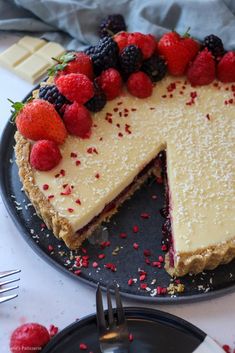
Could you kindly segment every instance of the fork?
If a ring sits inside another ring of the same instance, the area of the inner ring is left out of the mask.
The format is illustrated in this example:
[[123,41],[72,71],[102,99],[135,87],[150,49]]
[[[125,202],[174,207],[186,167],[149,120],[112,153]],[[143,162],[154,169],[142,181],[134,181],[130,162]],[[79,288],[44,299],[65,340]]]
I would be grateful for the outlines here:
[[[3,288],[1,288],[2,286],[7,285],[14,282],[19,281],[19,278],[15,279],[11,279],[6,281],[0,282],[0,294],[13,290],[19,288],[19,286],[14,286]],[[3,278],[7,277],[20,272],[22,270],[9,270],[11,271],[6,271],[0,272],[0,280]],[[0,295],[0,303],[2,303],[15,298],[19,295],[17,294],[13,294],[11,295],[3,296],[2,298]]]
[[118,286],[115,286],[115,290],[116,310],[114,311],[112,307],[112,303],[111,299],[110,288],[107,288],[107,303],[108,309],[107,315],[104,314],[102,296],[100,285],[98,285],[96,295],[97,324],[99,337],[100,348],[102,353],[129,353],[129,334],[124,312],[119,292]]

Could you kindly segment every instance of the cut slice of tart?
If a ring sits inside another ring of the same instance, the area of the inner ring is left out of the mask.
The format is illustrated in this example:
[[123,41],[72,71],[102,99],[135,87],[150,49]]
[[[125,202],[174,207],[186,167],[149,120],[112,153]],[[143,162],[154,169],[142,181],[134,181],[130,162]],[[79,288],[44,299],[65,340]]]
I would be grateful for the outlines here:
[[16,158],[21,179],[25,190],[38,213],[56,236],[64,241],[69,248],[74,249],[80,246],[101,222],[108,219],[117,209],[157,168],[155,161],[160,151],[166,148],[170,215],[172,234],[171,247],[168,256],[167,269],[172,274],[181,276],[189,272],[199,273],[204,269],[212,269],[222,263],[227,263],[235,257],[235,230],[234,153],[234,127],[235,109],[232,103],[233,85],[215,82],[211,85],[195,88],[186,82],[184,78],[175,79],[169,76],[155,86],[152,96],[143,100],[126,94],[108,103],[101,112],[94,114],[91,138],[85,139],[69,136],[61,147],[62,160],[56,168],[47,172],[36,171],[28,164],[31,142],[16,132]]

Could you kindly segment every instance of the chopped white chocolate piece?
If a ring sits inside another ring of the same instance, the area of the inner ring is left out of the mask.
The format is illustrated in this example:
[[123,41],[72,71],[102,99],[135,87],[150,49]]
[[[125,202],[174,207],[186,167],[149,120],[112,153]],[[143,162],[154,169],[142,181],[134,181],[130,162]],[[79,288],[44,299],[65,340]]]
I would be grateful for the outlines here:
[[19,40],[18,43],[18,44],[27,49],[32,53],[33,53],[46,44],[46,41],[42,39],[37,38],[29,36],[25,36]]
[[19,65],[15,68],[15,72],[20,76],[25,79],[31,82],[31,83],[35,83],[39,78],[43,76],[43,75],[50,66],[49,62],[44,59],[36,54],[33,54]]
[[8,68],[13,68],[25,59],[30,55],[30,52],[26,49],[17,44],[14,44],[2,53],[0,55],[0,64]]
[[55,62],[52,58],[53,57],[58,57],[64,53],[65,51],[65,50],[60,44],[53,42],[48,42],[48,43],[37,51],[38,56],[39,55],[50,62],[52,65],[56,63]]

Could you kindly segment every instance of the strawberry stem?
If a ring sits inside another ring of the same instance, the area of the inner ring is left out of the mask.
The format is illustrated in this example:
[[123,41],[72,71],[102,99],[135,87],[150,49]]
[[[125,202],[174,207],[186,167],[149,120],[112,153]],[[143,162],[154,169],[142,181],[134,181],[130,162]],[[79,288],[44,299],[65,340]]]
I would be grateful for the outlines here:
[[191,28],[192,27],[188,27],[186,31],[183,35],[182,37],[187,38],[191,37],[190,36],[190,33],[189,32]]
[[53,60],[57,63],[48,70],[48,74],[49,76],[53,76],[57,74],[59,70],[60,71],[63,71],[66,67],[70,61],[72,61],[76,58],[76,54],[73,52],[69,52],[64,54],[59,57],[56,58],[52,57]]
[[23,108],[25,104],[21,102],[14,102],[8,98],[8,100],[11,104],[11,109],[12,107],[11,112],[12,113],[11,122],[13,122],[14,124],[17,114],[18,116],[18,114]]

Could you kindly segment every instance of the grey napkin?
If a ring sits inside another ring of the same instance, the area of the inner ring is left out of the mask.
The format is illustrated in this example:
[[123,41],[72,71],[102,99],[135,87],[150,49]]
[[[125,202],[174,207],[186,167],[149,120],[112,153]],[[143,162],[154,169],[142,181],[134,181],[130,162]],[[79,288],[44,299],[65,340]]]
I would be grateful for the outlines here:
[[174,29],[183,34],[189,26],[191,35],[201,40],[207,35],[212,33],[221,37],[225,44],[226,49],[235,49],[235,0],[66,0],[0,0],[0,35],[4,31],[10,31],[25,32],[59,42],[69,49],[81,49],[90,44],[94,44],[97,40],[97,28],[102,18],[109,14],[117,13],[121,13],[125,18],[129,31],[140,31],[144,33],[152,33],[158,37],[162,35],[165,31]]

